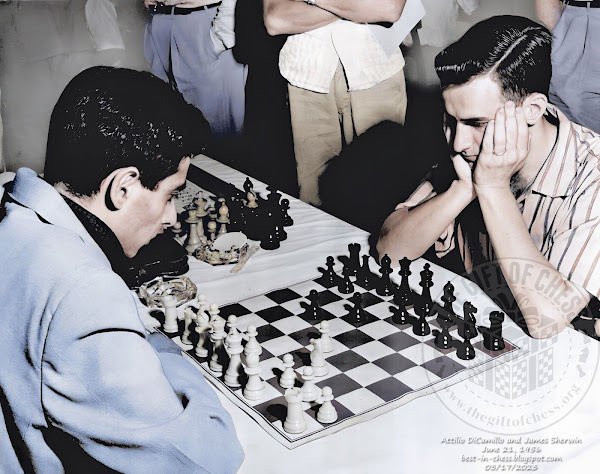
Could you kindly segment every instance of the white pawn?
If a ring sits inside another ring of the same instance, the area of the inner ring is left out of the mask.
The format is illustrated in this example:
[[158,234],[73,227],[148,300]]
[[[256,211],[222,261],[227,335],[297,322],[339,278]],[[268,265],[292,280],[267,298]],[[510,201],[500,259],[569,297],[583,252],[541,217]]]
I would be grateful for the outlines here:
[[208,332],[210,329],[209,319],[207,314],[203,312],[198,312],[196,320],[197,325],[195,329],[199,336],[198,342],[196,346],[195,353],[198,357],[204,358],[208,357],[209,350],[206,347],[206,343]]
[[302,408],[302,396],[299,388],[291,388],[286,390],[285,394],[285,398],[288,405],[286,418],[283,425],[284,430],[289,433],[295,434],[303,432],[307,429],[307,425]]
[[231,335],[236,334],[241,336],[239,331],[237,328],[238,324],[237,320],[237,316],[233,314],[232,314],[228,316],[227,323],[229,329],[228,334]]
[[248,380],[243,392],[244,397],[250,400],[259,400],[264,396],[265,390],[264,382],[259,375],[261,371],[259,364],[259,356],[256,354],[251,354],[246,357],[246,363],[245,372],[248,376]]
[[328,366],[325,360],[321,346],[321,339],[310,339],[310,343],[313,345],[313,349],[310,354],[311,366],[313,370],[316,377],[321,377],[326,375],[329,371]]
[[192,308],[188,306],[184,310],[184,330],[181,339],[182,343],[187,344],[192,344],[192,342],[189,338],[190,334],[190,329],[189,327],[191,323],[195,318],[195,314]]
[[212,329],[210,335],[210,339],[213,344],[213,351],[209,365],[210,369],[217,374],[221,374],[223,369],[223,364],[221,363],[226,355],[223,340],[226,335],[224,328],[226,321],[218,315],[217,316],[212,323]]
[[333,345],[332,339],[329,335],[330,329],[328,320],[324,320],[320,323],[319,328],[321,335],[321,348],[323,353],[327,353],[332,352],[334,348]]
[[284,370],[280,378],[279,384],[283,388],[289,389],[294,387],[297,378],[296,373],[293,369],[294,363],[292,355],[288,353],[284,355],[283,360]]
[[329,386],[325,386],[322,390],[322,396],[323,402],[319,409],[317,413],[317,420],[322,423],[332,423],[336,421],[338,417],[337,411],[331,401],[334,397],[333,396],[332,390]]
[[258,342],[256,338],[258,333],[256,327],[253,325],[249,325],[247,329],[247,335],[248,339],[246,344],[244,348],[244,354],[247,358],[250,354],[255,354],[259,357],[262,353],[262,346]]
[[166,295],[162,297],[162,303],[164,307],[165,311],[165,321],[163,327],[164,331],[168,333],[177,333],[179,328],[178,327],[178,320],[176,304],[176,297],[172,295]]
[[234,324],[225,339],[226,350],[230,358],[228,366],[224,376],[224,381],[227,386],[232,387],[241,387],[240,376],[243,370],[240,355],[243,350],[242,343],[242,336],[236,328],[237,322],[237,317],[234,315],[230,315],[228,319],[229,322]]
[[312,366],[305,366],[303,369],[303,378],[304,382],[302,386],[302,401],[307,402],[312,402],[318,399],[320,394],[319,390],[312,380],[314,379],[314,372]]
[[209,307],[210,321],[211,324],[215,323],[214,322],[219,316],[220,311],[217,304],[215,303],[211,303]]
[[199,309],[196,316],[197,318],[201,313],[206,315],[207,304],[206,303],[206,296],[203,294],[199,294],[197,298]]

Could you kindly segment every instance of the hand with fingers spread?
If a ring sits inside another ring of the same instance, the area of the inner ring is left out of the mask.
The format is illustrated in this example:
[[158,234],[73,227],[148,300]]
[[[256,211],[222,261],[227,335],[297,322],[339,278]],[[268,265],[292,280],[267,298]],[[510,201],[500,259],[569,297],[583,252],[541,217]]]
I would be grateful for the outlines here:
[[529,151],[529,128],[522,107],[516,107],[513,101],[507,101],[504,106],[498,109],[493,120],[488,123],[483,138],[480,152],[473,173],[473,183],[477,192],[482,188],[505,188],[510,186],[511,177],[523,167]]

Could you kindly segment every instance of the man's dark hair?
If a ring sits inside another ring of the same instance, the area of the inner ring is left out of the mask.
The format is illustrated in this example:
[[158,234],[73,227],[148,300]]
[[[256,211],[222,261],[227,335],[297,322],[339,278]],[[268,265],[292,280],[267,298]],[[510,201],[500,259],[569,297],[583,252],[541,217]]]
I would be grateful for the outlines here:
[[159,182],[177,171],[179,164],[184,157],[194,155],[202,150],[203,140],[209,136],[208,124],[199,110],[186,103],[181,95],[161,80],[149,73],[127,69],[98,66],[85,70],[73,78],[64,90],[55,106],[51,117],[48,138],[44,177],[50,184],[63,183],[72,194],[79,196],[90,196],[99,191],[102,180],[116,169],[132,166],[138,167],[142,186],[154,190]]
[[518,105],[530,94],[536,92],[548,95],[549,86],[552,70],[550,57],[552,36],[546,28],[527,18],[509,15],[492,17],[474,25],[456,42],[446,48],[435,57],[435,67],[443,90],[451,86],[465,84],[474,77],[488,75],[498,83],[506,100],[512,100]]

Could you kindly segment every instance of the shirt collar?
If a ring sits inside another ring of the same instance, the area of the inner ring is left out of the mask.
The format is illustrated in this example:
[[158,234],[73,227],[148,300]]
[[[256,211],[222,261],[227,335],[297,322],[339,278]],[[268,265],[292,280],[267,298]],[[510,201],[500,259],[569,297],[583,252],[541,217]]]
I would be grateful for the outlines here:
[[118,239],[114,233],[105,222],[70,199],[63,195],[65,201],[82,224],[91,237],[97,244],[110,262],[113,271],[123,277],[126,273],[128,266],[128,260]]
[[569,194],[572,181],[575,176],[577,171],[577,164],[586,158],[583,154],[577,153],[577,149],[579,141],[573,123],[561,112],[553,106],[548,106],[547,110],[551,117],[555,117],[558,121],[558,134],[557,141],[553,149],[536,176],[531,186],[531,192],[533,192],[551,197],[563,197]]

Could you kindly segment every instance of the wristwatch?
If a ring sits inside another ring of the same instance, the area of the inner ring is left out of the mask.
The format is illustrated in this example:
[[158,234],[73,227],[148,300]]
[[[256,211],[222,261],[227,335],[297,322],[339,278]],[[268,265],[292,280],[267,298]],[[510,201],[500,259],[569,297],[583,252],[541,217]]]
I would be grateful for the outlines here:
[[305,2],[306,3],[310,5],[316,6],[316,0],[304,0]]

